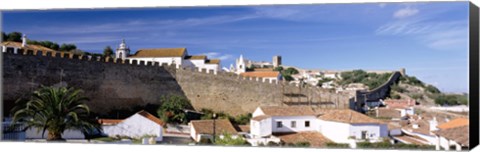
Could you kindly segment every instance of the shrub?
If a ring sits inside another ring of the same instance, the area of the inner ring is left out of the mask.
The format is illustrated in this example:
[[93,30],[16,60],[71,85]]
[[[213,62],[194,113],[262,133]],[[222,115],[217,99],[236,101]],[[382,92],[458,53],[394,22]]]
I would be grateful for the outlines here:
[[177,123],[185,123],[186,121],[186,115],[184,111],[186,109],[193,109],[191,105],[189,100],[187,98],[180,96],[173,95],[168,97],[166,96],[161,97],[161,105],[157,111],[157,113],[163,121],[170,123],[172,122]]
[[326,147],[331,148],[350,148],[349,145],[350,144],[346,144],[338,143],[328,142],[327,144],[326,142]]

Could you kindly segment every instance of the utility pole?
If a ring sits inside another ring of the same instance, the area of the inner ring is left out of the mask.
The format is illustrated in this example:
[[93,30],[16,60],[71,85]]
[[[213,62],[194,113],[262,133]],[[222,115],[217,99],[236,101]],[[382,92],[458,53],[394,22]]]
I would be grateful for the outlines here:
[[215,143],[216,139],[215,140],[216,136],[216,113],[214,113],[213,116],[213,143]]

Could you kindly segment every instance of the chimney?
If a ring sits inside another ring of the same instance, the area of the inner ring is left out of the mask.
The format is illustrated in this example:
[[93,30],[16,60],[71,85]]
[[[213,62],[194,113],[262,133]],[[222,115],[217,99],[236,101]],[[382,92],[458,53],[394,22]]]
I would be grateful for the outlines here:
[[438,123],[436,119],[436,117],[432,117],[434,118],[429,122],[430,131],[433,131],[438,130],[437,127]]
[[23,34],[22,39],[22,47],[26,47],[27,43],[27,41],[26,34]]
[[416,122],[415,124],[412,124],[412,128],[417,129],[419,128],[419,126]]

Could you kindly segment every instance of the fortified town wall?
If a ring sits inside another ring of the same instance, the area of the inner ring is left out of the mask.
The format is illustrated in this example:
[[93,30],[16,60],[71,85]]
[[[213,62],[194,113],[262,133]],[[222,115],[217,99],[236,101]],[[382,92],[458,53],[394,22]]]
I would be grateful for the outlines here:
[[347,108],[353,99],[349,94],[338,93],[315,87],[299,87],[281,82],[272,83],[257,81],[257,78],[245,78],[231,73],[219,72],[215,74],[211,71],[198,71],[198,69],[177,69],[175,65],[161,65],[157,63],[132,61],[108,58],[93,58],[89,56],[78,56],[62,52],[54,54],[38,51],[27,51],[19,50],[17,55],[11,49],[3,54],[3,100],[6,117],[18,98],[25,98],[42,85],[47,86],[60,85],[82,89],[84,93],[90,100],[87,104],[93,112],[102,115],[112,115],[115,110],[125,109],[130,112],[135,112],[133,107],[149,108],[161,105],[160,98],[165,95],[178,95],[187,97],[195,109],[207,108],[216,111],[222,111],[234,115],[254,112],[256,107],[264,105],[309,105],[320,108]]

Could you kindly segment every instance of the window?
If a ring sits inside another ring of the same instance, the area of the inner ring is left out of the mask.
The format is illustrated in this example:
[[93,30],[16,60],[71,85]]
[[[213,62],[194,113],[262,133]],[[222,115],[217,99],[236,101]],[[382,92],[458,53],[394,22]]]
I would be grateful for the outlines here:
[[275,122],[277,123],[277,128],[282,128],[283,126],[282,122],[280,121]]
[[296,126],[296,121],[291,121],[291,128],[295,128]]
[[305,121],[305,127],[310,127],[310,121]]

